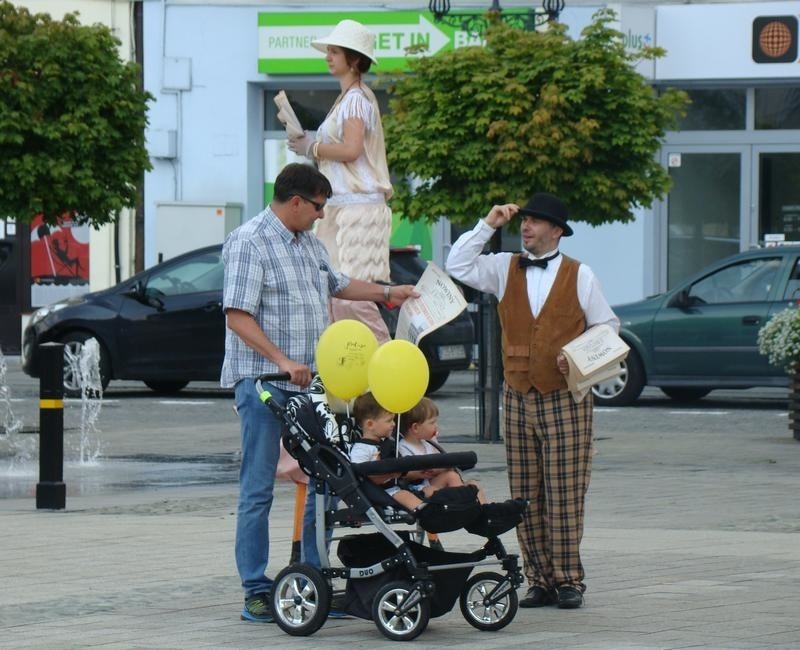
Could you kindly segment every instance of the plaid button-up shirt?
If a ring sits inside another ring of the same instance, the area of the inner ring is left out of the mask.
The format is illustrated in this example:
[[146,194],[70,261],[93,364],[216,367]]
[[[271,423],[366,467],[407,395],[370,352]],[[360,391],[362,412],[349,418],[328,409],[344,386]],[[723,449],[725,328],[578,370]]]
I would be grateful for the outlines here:
[[[329,298],[339,293],[349,284],[349,278],[331,268],[328,253],[324,246],[313,234],[306,232],[295,234],[289,231],[271,210],[267,209],[232,232],[225,241],[222,254],[225,267],[223,294],[223,309],[237,309],[250,313],[271,341],[290,359],[315,369],[315,350],[319,337],[329,322]],[[277,365],[250,348],[231,329],[226,329],[225,354],[221,376],[221,387],[232,387],[241,379],[279,371]],[[287,382],[275,382],[279,388],[296,391],[298,387]]]

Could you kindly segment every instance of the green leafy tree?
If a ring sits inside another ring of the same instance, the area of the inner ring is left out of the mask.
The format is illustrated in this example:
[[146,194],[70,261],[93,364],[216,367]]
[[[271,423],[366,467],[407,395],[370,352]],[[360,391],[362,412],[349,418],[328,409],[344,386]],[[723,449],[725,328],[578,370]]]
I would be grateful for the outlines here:
[[578,41],[568,37],[564,25],[554,24],[545,32],[525,32],[497,22],[486,32],[486,46],[467,47],[417,59],[411,63],[411,74],[389,78],[391,112],[384,117],[390,168],[401,177],[392,206],[412,220],[448,217],[454,222],[469,226],[494,203],[523,202],[535,191],[550,191],[564,198],[570,207],[571,219],[597,224],[631,220],[634,205],[649,206],[669,189],[670,177],[654,158],[666,129],[673,125],[688,100],[684,92],[670,89],[658,95],[633,67],[639,59],[655,59],[665,52],[653,47],[634,54],[625,51],[620,32],[608,27],[615,13],[601,9]]
[[0,214],[26,222],[41,213],[47,223],[54,223],[63,214],[70,214],[79,222],[98,226],[113,221],[121,208],[135,205],[139,180],[150,165],[144,142],[147,101],[153,97],[140,89],[137,65],[121,61],[118,51],[119,42],[107,27],[101,25],[81,26],[74,14],[69,14],[60,22],[45,14],[33,14],[8,2],[0,2]]

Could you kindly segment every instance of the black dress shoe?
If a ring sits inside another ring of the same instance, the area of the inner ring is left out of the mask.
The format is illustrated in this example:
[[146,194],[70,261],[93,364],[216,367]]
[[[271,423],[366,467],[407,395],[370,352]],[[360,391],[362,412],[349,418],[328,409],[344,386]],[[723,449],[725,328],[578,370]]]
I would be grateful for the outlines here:
[[519,607],[526,608],[534,608],[554,604],[555,600],[554,595],[552,591],[539,586],[534,586],[529,589],[524,597],[519,602]]
[[557,588],[557,599],[556,603],[558,608],[567,609],[571,609],[580,608],[583,604],[583,597],[580,591],[573,587],[566,586]]

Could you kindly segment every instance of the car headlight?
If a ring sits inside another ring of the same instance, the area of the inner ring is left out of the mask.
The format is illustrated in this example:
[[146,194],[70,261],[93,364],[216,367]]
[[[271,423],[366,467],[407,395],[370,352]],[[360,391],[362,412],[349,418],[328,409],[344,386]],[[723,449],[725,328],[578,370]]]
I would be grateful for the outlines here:
[[30,325],[33,326],[44,319],[51,314],[54,313],[67,306],[67,303],[60,302],[62,303],[56,303],[39,308],[31,317]]

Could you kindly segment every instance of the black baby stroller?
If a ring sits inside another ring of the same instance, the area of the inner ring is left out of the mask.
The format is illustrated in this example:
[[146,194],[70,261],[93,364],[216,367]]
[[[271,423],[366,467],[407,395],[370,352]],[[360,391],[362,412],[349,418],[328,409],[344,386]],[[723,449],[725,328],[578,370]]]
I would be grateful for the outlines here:
[[[272,586],[272,609],[276,624],[289,635],[308,636],[318,631],[328,618],[336,578],[346,580],[344,611],[350,615],[373,620],[380,632],[389,639],[403,641],[414,639],[426,629],[430,618],[447,614],[459,599],[463,616],[472,626],[483,631],[500,630],[513,620],[519,607],[516,589],[524,582],[516,554],[508,554],[498,536],[518,523],[520,508],[513,517],[490,508],[504,504],[477,505],[477,501],[454,498],[448,503],[427,502],[417,515],[404,509],[383,490],[368,479],[369,475],[444,467],[470,468],[478,462],[475,452],[446,453],[386,459],[367,463],[352,464],[343,449],[347,448],[351,431],[333,416],[324,397],[324,390],[317,378],[309,394],[291,398],[286,406],[278,404],[260,382],[286,378],[286,375],[264,375],[255,382],[261,400],[285,423],[282,444],[311,478],[310,488],[316,490],[317,543],[322,569],[298,562],[277,573]],[[442,533],[463,527],[487,538],[482,547],[471,553],[457,553],[434,549],[420,544],[414,530],[393,530],[392,525],[421,525],[424,529]],[[371,522],[377,532],[349,535],[339,540],[338,556],[344,566],[330,566],[324,530],[331,526],[359,528]],[[341,500],[341,507],[325,510],[325,486]],[[482,571],[471,576],[473,569],[490,565],[499,566],[503,571]]]

